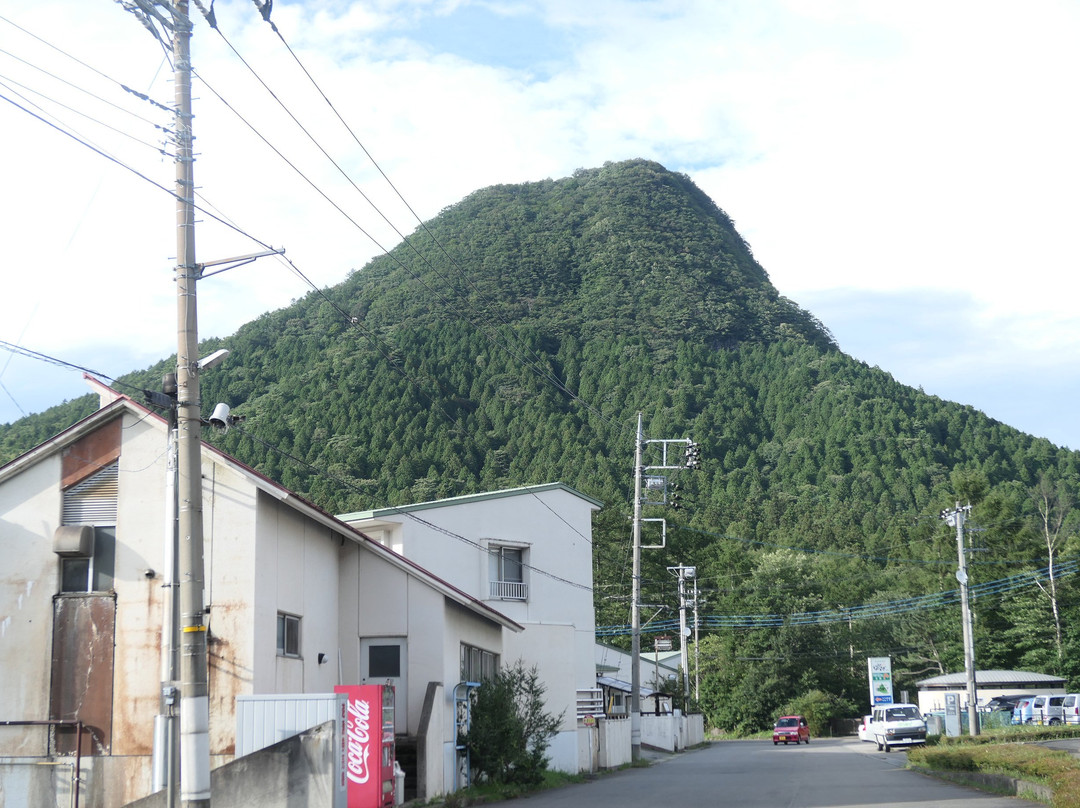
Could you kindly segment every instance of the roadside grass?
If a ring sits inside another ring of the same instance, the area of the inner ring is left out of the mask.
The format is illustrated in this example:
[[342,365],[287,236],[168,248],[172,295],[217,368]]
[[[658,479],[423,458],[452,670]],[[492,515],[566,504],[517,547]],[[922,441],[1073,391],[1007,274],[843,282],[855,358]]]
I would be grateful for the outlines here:
[[[478,784],[425,802],[410,803],[411,805],[438,806],[445,808],[459,808],[521,798],[536,793],[573,784],[583,783],[602,775],[573,774],[555,771],[544,771],[542,782],[535,785],[507,784],[487,782]],[[644,767],[649,765],[645,760],[619,767],[619,769]]]
[[1050,804],[1055,808],[1080,808],[1080,760],[1067,752],[1040,746],[1039,741],[1080,737],[1080,731],[1074,728],[1017,727],[990,731],[975,737],[946,738],[939,736],[937,741],[909,749],[907,755],[908,766],[935,771],[1001,775],[1049,787],[1053,794]]
[[960,745],[965,746],[983,744],[997,744],[1005,742],[1028,743],[1051,740],[1080,738],[1080,726],[1063,726],[1017,725],[1005,727],[984,728],[978,736],[965,735],[956,737],[950,737],[942,735],[928,736],[927,745]]

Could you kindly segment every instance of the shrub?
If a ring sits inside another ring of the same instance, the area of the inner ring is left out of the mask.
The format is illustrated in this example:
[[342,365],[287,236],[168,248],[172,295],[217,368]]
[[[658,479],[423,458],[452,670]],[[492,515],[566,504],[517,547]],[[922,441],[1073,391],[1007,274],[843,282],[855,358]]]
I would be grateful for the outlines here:
[[818,737],[828,734],[831,719],[850,715],[854,710],[854,706],[848,702],[833,695],[819,690],[811,690],[806,693],[785,703],[781,711],[783,715],[801,715],[806,718],[812,736]]
[[535,666],[528,668],[520,661],[504,668],[474,691],[469,730],[462,740],[469,750],[471,765],[480,778],[503,784],[538,785],[542,780],[548,763],[546,752],[561,723],[561,716],[554,716],[544,711],[543,688]]
[[930,749],[924,747],[912,749],[908,752],[908,764],[938,770],[966,771],[1004,774],[1048,784],[1053,791],[1052,806],[1056,808],[1080,808],[1080,764],[1068,753],[1032,744],[1017,744],[1005,743],[989,744],[971,743],[966,745],[952,744]]

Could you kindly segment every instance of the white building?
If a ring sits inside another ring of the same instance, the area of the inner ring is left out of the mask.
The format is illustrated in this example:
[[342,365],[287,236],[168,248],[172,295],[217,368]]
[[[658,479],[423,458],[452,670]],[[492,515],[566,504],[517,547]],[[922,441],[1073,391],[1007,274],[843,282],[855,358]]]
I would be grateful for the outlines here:
[[[976,670],[975,677],[978,704],[984,704],[993,697],[1013,695],[1065,694],[1066,679],[1062,677],[1025,671],[1003,670]],[[923,679],[917,682],[919,710],[924,713],[944,712],[946,708],[946,695],[954,695],[960,711],[966,713],[968,706],[967,678],[965,671]]]
[[[603,642],[597,642],[594,647],[597,682],[602,691],[604,714],[610,717],[630,716],[633,673],[632,666],[633,656],[628,652]],[[673,711],[672,698],[659,691],[666,685],[677,685],[680,678],[680,651],[657,652],[641,652],[639,665],[640,685],[639,693],[640,709],[643,714],[669,714]]]
[[[74,773],[76,744],[81,743],[79,804],[84,808],[113,808],[150,793],[155,717],[161,710],[164,572],[171,560],[166,541],[167,425],[160,417],[103,385],[92,383],[102,397],[102,409],[0,469],[0,724],[0,791],[11,806],[66,804]],[[233,759],[238,695],[331,692],[337,683],[391,682],[397,685],[397,733],[434,737],[421,775],[428,797],[454,789],[454,686],[477,675],[482,664],[507,655],[506,640],[522,630],[517,622],[448,580],[395,553],[223,453],[203,445],[202,466],[210,707],[209,739],[212,767]],[[74,723],[51,728],[44,721],[78,721],[87,731],[77,737]],[[563,627],[551,627],[552,643],[574,633]]]
[[553,769],[576,772],[589,766],[589,734],[579,731],[578,704],[595,704],[597,685],[594,659],[595,625],[593,597],[591,518],[601,503],[559,482],[343,515],[339,518],[397,552],[438,574],[455,586],[490,605],[525,628],[520,634],[504,635],[503,662],[536,665],[546,691],[547,711],[562,716],[562,728],[549,749]]

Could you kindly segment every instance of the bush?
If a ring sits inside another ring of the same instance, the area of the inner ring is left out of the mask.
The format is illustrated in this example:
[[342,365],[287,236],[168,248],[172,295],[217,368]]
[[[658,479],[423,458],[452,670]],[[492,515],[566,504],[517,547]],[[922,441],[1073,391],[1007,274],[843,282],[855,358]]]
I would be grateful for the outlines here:
[[850,702],[819,690],[812,690],[785,703],[781,711],[782,715],[800,715],[806,718],[812,736],[820,737],[828,734],[831,719],[849,716],[856,709]]
[[1052,807],[1057,808],[1080,808],[1080,764],[1067,753],[1032,744],[999,743],[995,744],[971,743],[965,746],[957,744],[934,748],[914,748],[908,751],[908,765],[938,770],[1004,774],[1049,785],[1053,792]]
[[471,765],[481,779],[485,778],[496,783],[527,785],[532,786],[541,783],[548,763],[546,752],[561,723],[561,717],[544,712],[543,689],[535,666],[527,669],[520,660],[509,667],[504,668],[474,691],[470,727],[462,739],[469,751]]

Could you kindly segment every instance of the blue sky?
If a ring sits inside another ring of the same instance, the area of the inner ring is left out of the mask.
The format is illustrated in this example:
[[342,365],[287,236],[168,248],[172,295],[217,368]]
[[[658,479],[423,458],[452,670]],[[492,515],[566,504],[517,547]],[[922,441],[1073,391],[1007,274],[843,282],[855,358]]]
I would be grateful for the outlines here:
[[[566,176],[578,168],[642,156],[687,174],[731,216],[779,291],[822,319],[846,352],[926,392],[966,404],[1057,444],[1080,448],[1073,401],[1080,392],[1080,340],[1075,303],[1080,286],[1071,234],[1080,215],[1080,111],[1070,100],[1080,68],[1080,6],[1069,0],[1034,0],[1022,9],[1000,0],[883,4],[874,0],[406,0],[277,0],[273,22],[361,141],[345,131],[248,0],[217,0],[220,32],[351,177],[347,182],[281,111],[220,36],[197,19],[192,44],[196,71],[196,179],[207,204],[260,240],[278,247],[318,286],[334,285],[418,226],[380,174],[386,174],[414,211],[426,220],[480,187]],[[0,14],[0,119],[7,147],[0,158],[7,193],[0,197],[0,230],[5,246],[5,293],[0,296],[0,339],[110,375],[148,366],[175,349],[174,216],[171,199],[149,181],[171,185],[172,163],[160,153],[169,119],[116,88],[119,82],[168,103],[173,93],[161,46],[116,3],[42,0]],[[280,260],[263,259],[199,284],[200,336],[227,336],[245,322],[304,295],[310,288]],[[0,352],[0,424],[84,393],[79,373]],[[250,239],[205,217],[196,236],[200,261],[259,250]],[[105,160],[62,132],[76,132],[117,159]],[[320,187],[344,212],[333,209],[311,186]],[[262,138],[290,158],[290,170]]]
[[489,5],[460,5],[451,12],[443,15],[424,15],[399,29],[399,33],[435,54],[449,55],[468,62],[493,66],[524,72],[532,77],[548,77],[573,59],[573,49],[568,31],[548,24],[542,15],[529,8],[499,13]]

